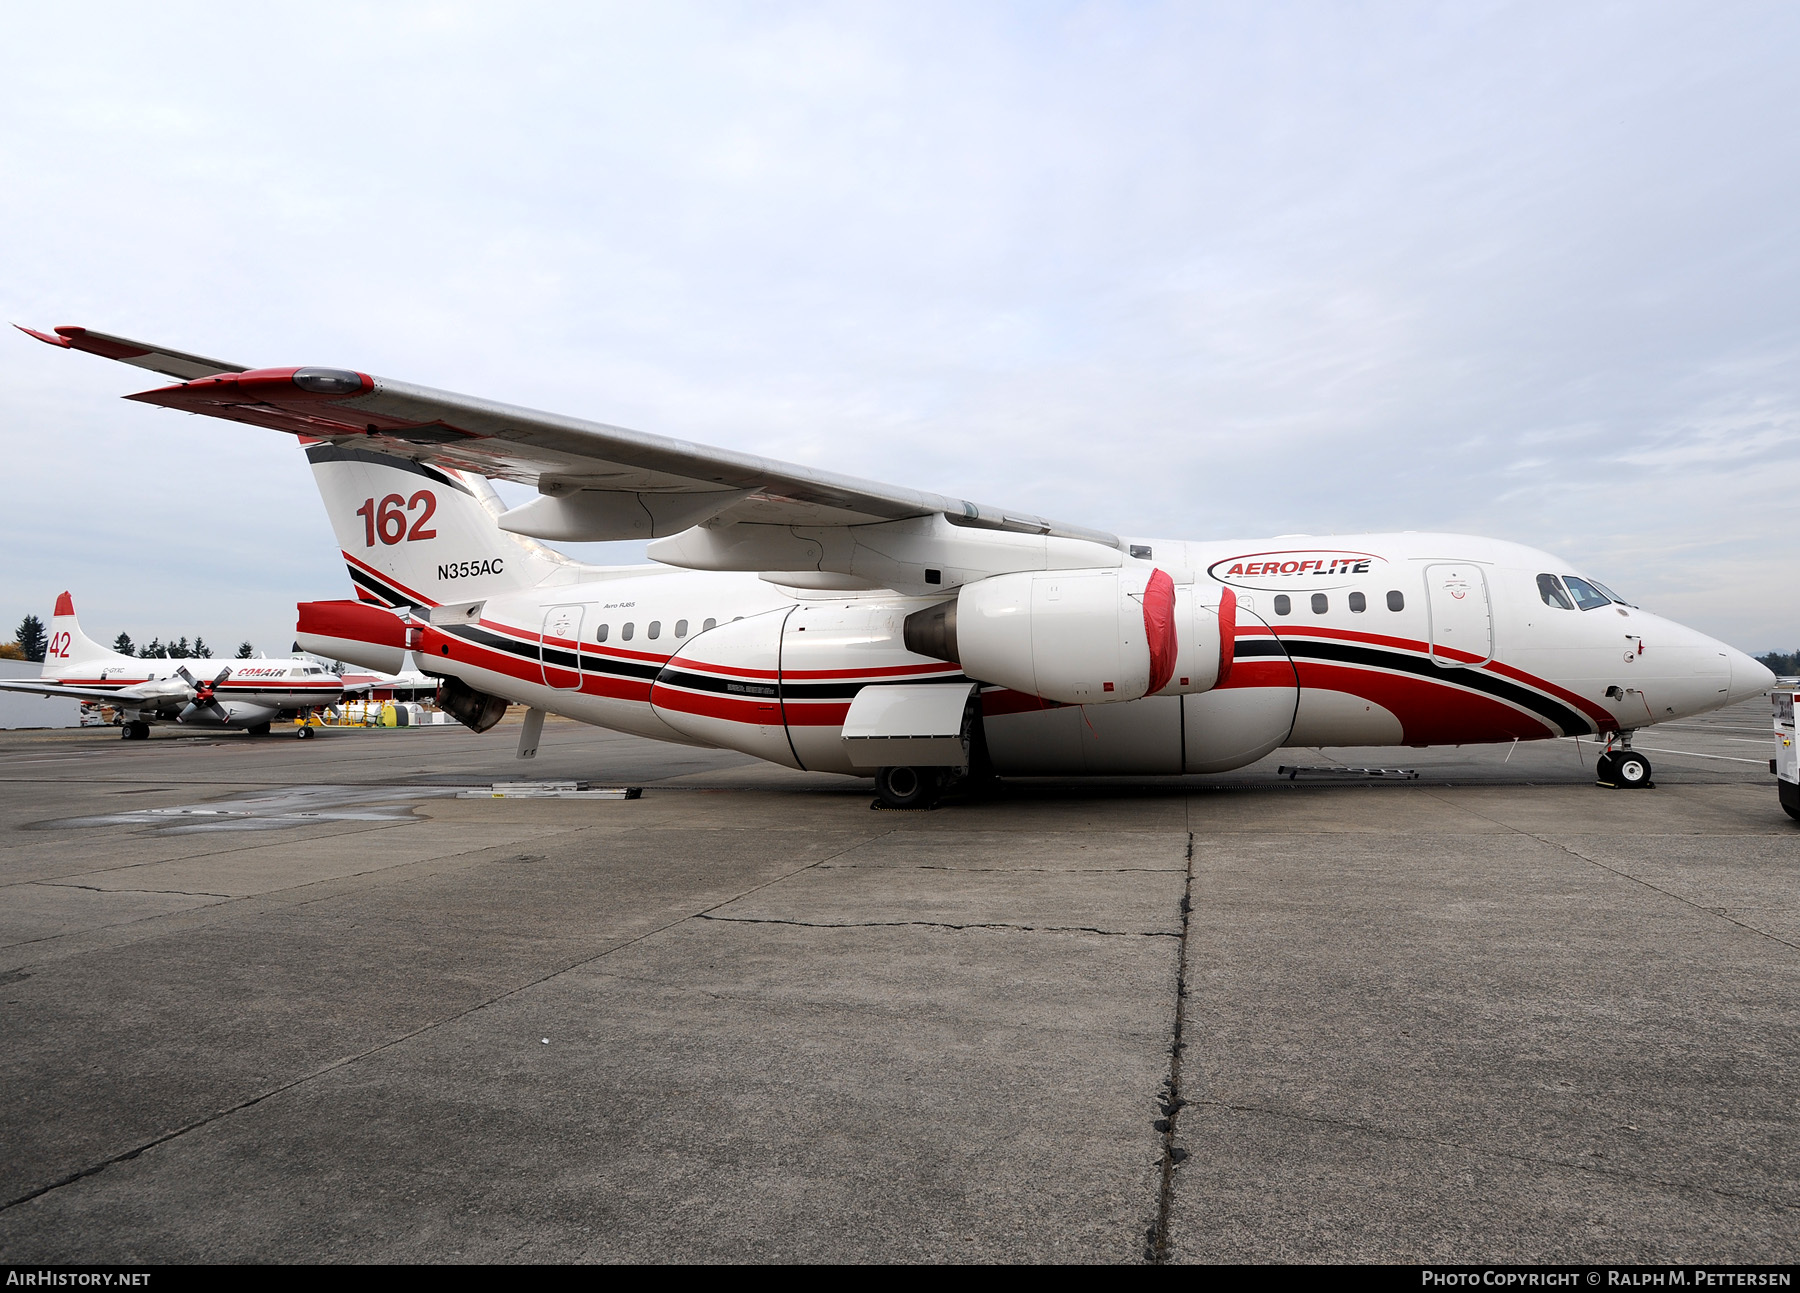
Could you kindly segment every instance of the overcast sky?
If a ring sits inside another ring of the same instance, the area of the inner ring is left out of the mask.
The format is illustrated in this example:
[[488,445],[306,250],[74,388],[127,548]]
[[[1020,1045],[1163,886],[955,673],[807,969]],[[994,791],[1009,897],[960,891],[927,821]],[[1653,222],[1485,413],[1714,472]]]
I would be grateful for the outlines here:
[[[1546,547],[1636,601],[1754,651],[1800,646],[1793,552],[1800,475],[1800,6],[1719,4],[926,5],[11,5],[0,47],[0,318],[41,328],[72,322],[254,365],[334,364],[1018,508],[1117,531],[1200,539],[1388,529],[1465,530]],[[153,374],[0,337],[0,413],[10,501],[0,512],[0,633],[68,587],[94,637],[202,634],[216,647],[289,645],[295,600],[352,595],[303,458],[287,436],[120,402]]]

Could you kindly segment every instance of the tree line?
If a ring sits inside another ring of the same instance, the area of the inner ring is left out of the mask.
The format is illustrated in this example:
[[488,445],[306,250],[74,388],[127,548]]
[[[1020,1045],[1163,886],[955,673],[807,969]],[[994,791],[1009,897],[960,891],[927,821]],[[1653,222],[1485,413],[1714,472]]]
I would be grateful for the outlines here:
[[[144,658],[171,659],[211,659],[215,653],[200,635],[196,634],[191,643],[185,635],[174,641],[166,643],[156,638],[139,647],[127,632],[120,632],[112,645],[112,650],[119,654]],[[0,644],[0,657],[37,662],[44,660],[48,644],[48,633],[43,623],[37,616],[29,614],[21,620],[11,644]],[[249,659],[255,656],[253,645],[245,640],[236,651],[236,659]]]
[[1778,676],[1793,676],[1800,675],[1800,650],[1790,653],[1771,652],[1755,658]]

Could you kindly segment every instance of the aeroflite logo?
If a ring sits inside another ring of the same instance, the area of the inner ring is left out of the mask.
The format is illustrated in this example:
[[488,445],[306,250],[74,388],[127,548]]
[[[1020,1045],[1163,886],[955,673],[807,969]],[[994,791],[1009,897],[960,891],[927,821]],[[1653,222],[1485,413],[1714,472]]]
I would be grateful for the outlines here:
[[1380,573],[1387,563],[1377,555],[1360,552],[1336,550],[1278,550],[1232,556],[1214,563],[1208,570],[1209,576],[1220,582],[1244,588],[1281,590],[1298,586],[1321,589],[1339,587]]

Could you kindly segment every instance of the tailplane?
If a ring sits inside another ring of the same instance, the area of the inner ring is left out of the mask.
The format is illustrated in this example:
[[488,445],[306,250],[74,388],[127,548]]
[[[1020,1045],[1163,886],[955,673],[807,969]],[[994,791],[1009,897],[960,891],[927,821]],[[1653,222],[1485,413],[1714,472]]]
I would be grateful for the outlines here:
[[505,509],[489,482],[479,476],[328,442],[302,441],[359,599],[389,607],[424,607],[483,598],[538,585],[570,560],[531,540],[500,530],[494,518]]

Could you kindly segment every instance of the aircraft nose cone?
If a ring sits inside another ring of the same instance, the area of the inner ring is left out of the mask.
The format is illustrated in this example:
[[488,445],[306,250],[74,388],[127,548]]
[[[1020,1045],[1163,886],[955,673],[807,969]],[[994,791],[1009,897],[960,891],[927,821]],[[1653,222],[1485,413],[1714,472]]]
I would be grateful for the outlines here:
[[1732,648],[1729,652],[1730,664],[1730,676],[1729,703],[1735,703],[1750,699],[1766,691],[1775,684],[1776,678],[1770,669],[1741,651]]

